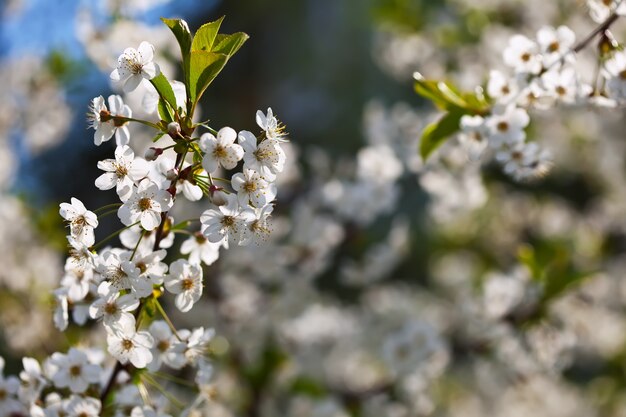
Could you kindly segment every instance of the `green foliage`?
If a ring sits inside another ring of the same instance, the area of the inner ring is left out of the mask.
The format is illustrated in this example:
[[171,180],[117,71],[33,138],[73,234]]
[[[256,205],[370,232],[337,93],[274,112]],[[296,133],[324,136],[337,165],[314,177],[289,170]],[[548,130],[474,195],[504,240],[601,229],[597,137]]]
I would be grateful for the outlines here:
[[581,270],[575,263],[576,254],[572,250],[571,245],[565,242],[555,241],[543,241],[533,246],[523,246],[519,251],[518,256],[520,261],[529,268],[532,279],[541,284],[543,290],[541,302],[544,306],[551,300],[557,297],[570,288],[581,283],[586,278],[592,275],[594,271]]
[[176,112],[177,106],[176,98],[174,92],[170,83],[167,79],[162,73],[158,73],[160,74],[150,80],[150,81],[157,91],[161,99],[165,100]]
[[191,47],[191,51],[203,50],[206,51],[212,51],[212,48],[219,31],[219,29],[224,18],[223,16],[215,21],[202,25],[197,31],[194,36]]
[[[222,70],[228,61],[239,49],[248,38],[247,34],[241,32],[229,35],[218,33],[224,16],[217,20],[203,25],[197,31],[193,38],[185,21],[178,19],[161,19],[175,35],[181,49],[185,82],[188,96],[187,105],[188,116],[192,115],[197,103],[206,89]],[[160,95],[176,109],[175,98],[173,104],[167,97]]]
[[441,118],[427,126],[423,131],[420,143],[420,154],[424,160],[450,137],[460,129],[459,125],[461,118],[465,115],[482,115],[488,111],[489,105],[480,89],[472,93],[462,93],[455,86],[448,82],[424,79],[421,75],[415,73],[415,92],[430,101],[438,108],[446,112]]
[[162,18],[161,20],[168,26],[175,36],[180,47],[182,59],[185,84],[188,90],[189,84],[188,76],[189,72],[189,57],[192,41],[192,35],[186,22],[181,19],[170,19]]
[[452,135],[456,133],[459,129],[460,118],[467,113],[458,110],[454,110],[445,114],[438,120],[429,124],[423,131],[420,143],[420,154],[423,159],[426,160],[430,154],[436,150],[440,146]]

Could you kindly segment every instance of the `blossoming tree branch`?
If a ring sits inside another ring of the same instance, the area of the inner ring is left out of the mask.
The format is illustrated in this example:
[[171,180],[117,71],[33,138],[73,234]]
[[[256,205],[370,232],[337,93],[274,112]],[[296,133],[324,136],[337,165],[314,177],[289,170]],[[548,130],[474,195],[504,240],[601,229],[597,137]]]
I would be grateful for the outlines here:
[[[419,73],[414,74],[416,92],[445,112],[440,119],[425,128],[421,137],[420,154],[425,159],[450,137],[458,133],[459,141],[467,150],[470,160],[477,160],[489,150],[503,167],[505,173],[520,181],[527,180],[546,174],[551,166],[551,154],[537,143],[528,141],[526,132],[531,122],[529,112],[545,112],[558,106],[614,108],[626,102],[626,53],[610,32],[611,26],[626,13],[626,2],[620,1],[587,1],[591,17],[599,25],[577,43],[576,34],[567,26],[541,28],[533,39],[521,34],[513,35],[502,54],[503,61],[509,72],[491,70],[485,88],[479,86],[472,92],[461,92],[450,82],[427,80]],[[586,78],[577,64],[577,54],[591,46],[596,46],[598,70],[592,79]]]
[[[270,109],[256,114],[259,133],[235,130],[229,127],[214,129],[206,123],[194,123],[194,114],[203,93],[248,38],[244,33],[226,34],[218,33],[222,19],[203,25],[193,37],[185,21],[177,19],[162,19],[177,39],[181,52],[184,91],[173,89],[181,84],[169,81],[154,60],[154,46],[144,40],[136,49],[129,47],[119,57],[110,77],[129,93],[143,83],[150,83],[158,94],[159,123],[133,118],[132,109],[117,95],[93,98],[89,113],[95,144],[100,147],[115,137],[114,157],[97,162],[103,172],[95,181],[95,186],[102,191],[113,190],[118,201],[91,211],[77,198],[60,205],[60,215],[68,222],[70,251],[61,285],[54,293],[56,304],[54,323],[59,330],[66,330],[70,319],[80,327],[95,319],[106,330],[106,349],[112,360],[97,348],[72,348],[66,353],[55,352],[41,364],[32,358],[24,358],[20,377],[1,377],[4,362],[0,360],[0,415],[96,417],[129,415],[136,417],[184,415],[192,410],[203,397],[198,395],[192,404],[182,404],[159,385],[158,379],[177,380],[171,372],[187,367],[196,370],[192,391],[201,392],[211,378],[212,370],[208,345],[215,331],[201,327],[188,330],[175,327],[159,300],[171,296],[177,309],[184,313],[192,309],[203,293],[203,265],[210,265],[218,259],[220,251],[234,245],[261,243],[270,232],[269,220],[276,194],[275,178],[284,168],[285,156],[280,144],[285,140],[285,131]],[[154,129],[153,145],[142,158],[133,152],[128,123],[141,123]],[[208,207],[199,218],[176,222],[169,213],[181,197],[190,201],[208,201]],[[97,242],[95,232],[102,218],[116,213],[123,227]],[[168,265],[164,261],[177,235],[187,236],[180,247],[180,254],[169,253],[174,260]],[[159,142],[166,134],[175,142],[171,146],[159,147]],[[217,171],[234,172],[229,179],[216,177]],[[119,237],[122,247],[108,246],[114,237]]]

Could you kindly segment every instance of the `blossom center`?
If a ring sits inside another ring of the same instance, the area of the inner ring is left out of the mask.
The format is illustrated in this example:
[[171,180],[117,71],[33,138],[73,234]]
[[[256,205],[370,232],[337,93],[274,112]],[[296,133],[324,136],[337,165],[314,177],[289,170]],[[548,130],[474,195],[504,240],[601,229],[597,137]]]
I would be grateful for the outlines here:
[[141,73],[143,70],[143,64],[139,63],[141,62],[134,61],[129,63],[129,67],[130,71],[134,74],[141,74]]
[[528,52],[526,52],[522,54],[521,57],[520,57],[523,62],[528,62],[530,60],[531,56]]
[[71,367],[70,366],[69,372],[70,376],[74,377],[78,377],[81,375],[82,371],[82,369],[80,365],[75,365]]
[[245,191],[249,193],[257,190],[256,182],[246,182],[243,187]]
[[558,86],[555,91],[556,91],[558,95],[563,96],[567,93],[567,90],[562,86]]
[[235,223],[235,218],[232,216],[224,216],[221,221],[222,225],[223,225],[226,227],[232,227]]
[[152,202],[150,198],[144,197],[145,198],[141,198],[138,202],[138,206],[140,211],[144,211],[148,210],[152,208]]
[[259,162],[260,161],[266,160],[272,157],[272,152],[264,149],[257,149],[253,154]]
[[6,390],[2,389],[0,389],[0,401],[2,401],[6,399],[7,395],[7,394]]
[[509,124],[503,120],[496,125],[498,131],[503,132],[507,132],[509,129]]
[[118,310],[118,308],[116,304],[114,303],[107,303],[104,307],[104,311],[107,315],[111,315],[115,314]]
[[552,53],[559,51],[560,45],[558,41],[553,41],[555,42],[550,43],[548,47],[548,51]]
[[161,340],[157,345],[157,349],[162,352],[165,352],[168,348],[169,350],[170,345],[169,341],[165,340]]
[[136,267],[139,269],[142,274],[146,272],[147,270],[147,265],[143,262],[138,262],[137,264],[136,262]]
[[215,157],[215,158],[219,159],[227,157],[227,152],[225,147],[221,145],[216,145],[214,149],[213,154]]
[[622,70],[619,74],[619,76],[622,80],[626,80],[626,69]]
[[511,159],[518,161],[522,159],[523,155],[523,153],[519,151],[515,151],[511,153]]
[[127,273],[123,271],[121,267],[117,267],[113,268],[109,275],[109,278],[112,283],[117,286],[121,285],[123,280],[128,277]]
[[133,341],[129,339],[125,339],[123,340],[122,341],[122,345],[123,349],[127,351],[131,350],[134,346]]
[[181,285],[183,289],[184,290],[186,291],[192,289],[194,286],[194,281],[190,278],[185,278],[184,280],[183,278]]
[[128,173],[126,166],[120,164],[116,164],[115,167],[115,172],[118,178],[120,178],[125,177]]

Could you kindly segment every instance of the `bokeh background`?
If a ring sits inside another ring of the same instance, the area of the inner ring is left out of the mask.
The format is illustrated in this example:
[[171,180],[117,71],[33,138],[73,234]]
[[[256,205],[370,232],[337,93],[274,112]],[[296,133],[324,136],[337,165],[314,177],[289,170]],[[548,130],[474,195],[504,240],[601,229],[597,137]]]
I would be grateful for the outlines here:
[[[584,2],[529,0],[391,0],[153,1],[5,0],[0,7],[0,355],[8,359],[5,374],[20,371],[19,358],[28,355],[40,358],[73,344],[104,346],[101,328],[73,326],[63,335],[52,328],[50,291],[62,277],[66,243],[57,205],[75,195],[92,209],[115,201],[115,195],[95,189],[96,162],[111,156],[113,146],[95,147],[85,117],[91,97],[121,92],[107,78],[120,52],[147,39],[156,46],[158,63],[169,79],[180,78],[177,43],[158,17],[184,17],[194,29],[225,14],[223,32],[246,31],[251,37],[209,89],[201,106],[202,117],[215,128],[255,129],[254,113],[271,106],[290,133],[287,171],[280,177],[273,236],[264,246],[226,250],[217,263],[205,269],[205,296],[189,315],[173,315],[182,326],[201,325],[216,327],[214,390],[202,407],[203,416],[379,417],[444,416],[626,416],[626,233],[626,148],[622,110],[557,109],[534,115],[529,135],[555,154],[554,170],[533,183],[515,184],[489,162],[470,162],[453,137],[427,164],[418,157],[419,132],[438,115],[431,105],[413,94],[412,73],[417,70],[428,78],[450,79],[467,90],[484,83],[491,68],[502,68],[501,53],[509,37],[517,32],[532,36],[541,26],[567,24],[581,38],[594,28]],[[150,145],[151,133],[132,125],[131,145],[140,153]],[[204,204],[185,204],[174,214],[179,220],[203,211]],[[155,117],[141,112],[141,91],[124,97],[138,116]],[[593,76],[594,51],[582,52],[580,63]],[[120,226],[110,217],[98,230],[99,239]],[[614,27],[616,39],[626,39],[623,23]]]

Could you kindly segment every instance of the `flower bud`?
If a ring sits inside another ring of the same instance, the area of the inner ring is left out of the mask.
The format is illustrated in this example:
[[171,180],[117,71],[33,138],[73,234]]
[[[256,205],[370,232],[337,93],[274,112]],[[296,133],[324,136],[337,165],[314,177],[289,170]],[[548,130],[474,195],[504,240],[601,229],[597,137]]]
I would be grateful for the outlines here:
[[167,129],[169,136],[173,138],[179,138],[181,134],[181,129],[180,125],[176,122],[172,122],[168,124]]
[[144,158],[149,161],[153,161],[157,159],[163,152],[163,149],[161,148],[150,147],[144,154]]
[[226,194],[223,190],[223,188],[218,186],[212,185],[211,185],[209,189],[209,191],[211,198],[212,203],[218,206],[219,206],[223,205],[227,203]]
[[165,175],[167,180],[171,181],[177,178],[179,173],[178,169],[174,168],[173,168],[169,170],[168,170]]

